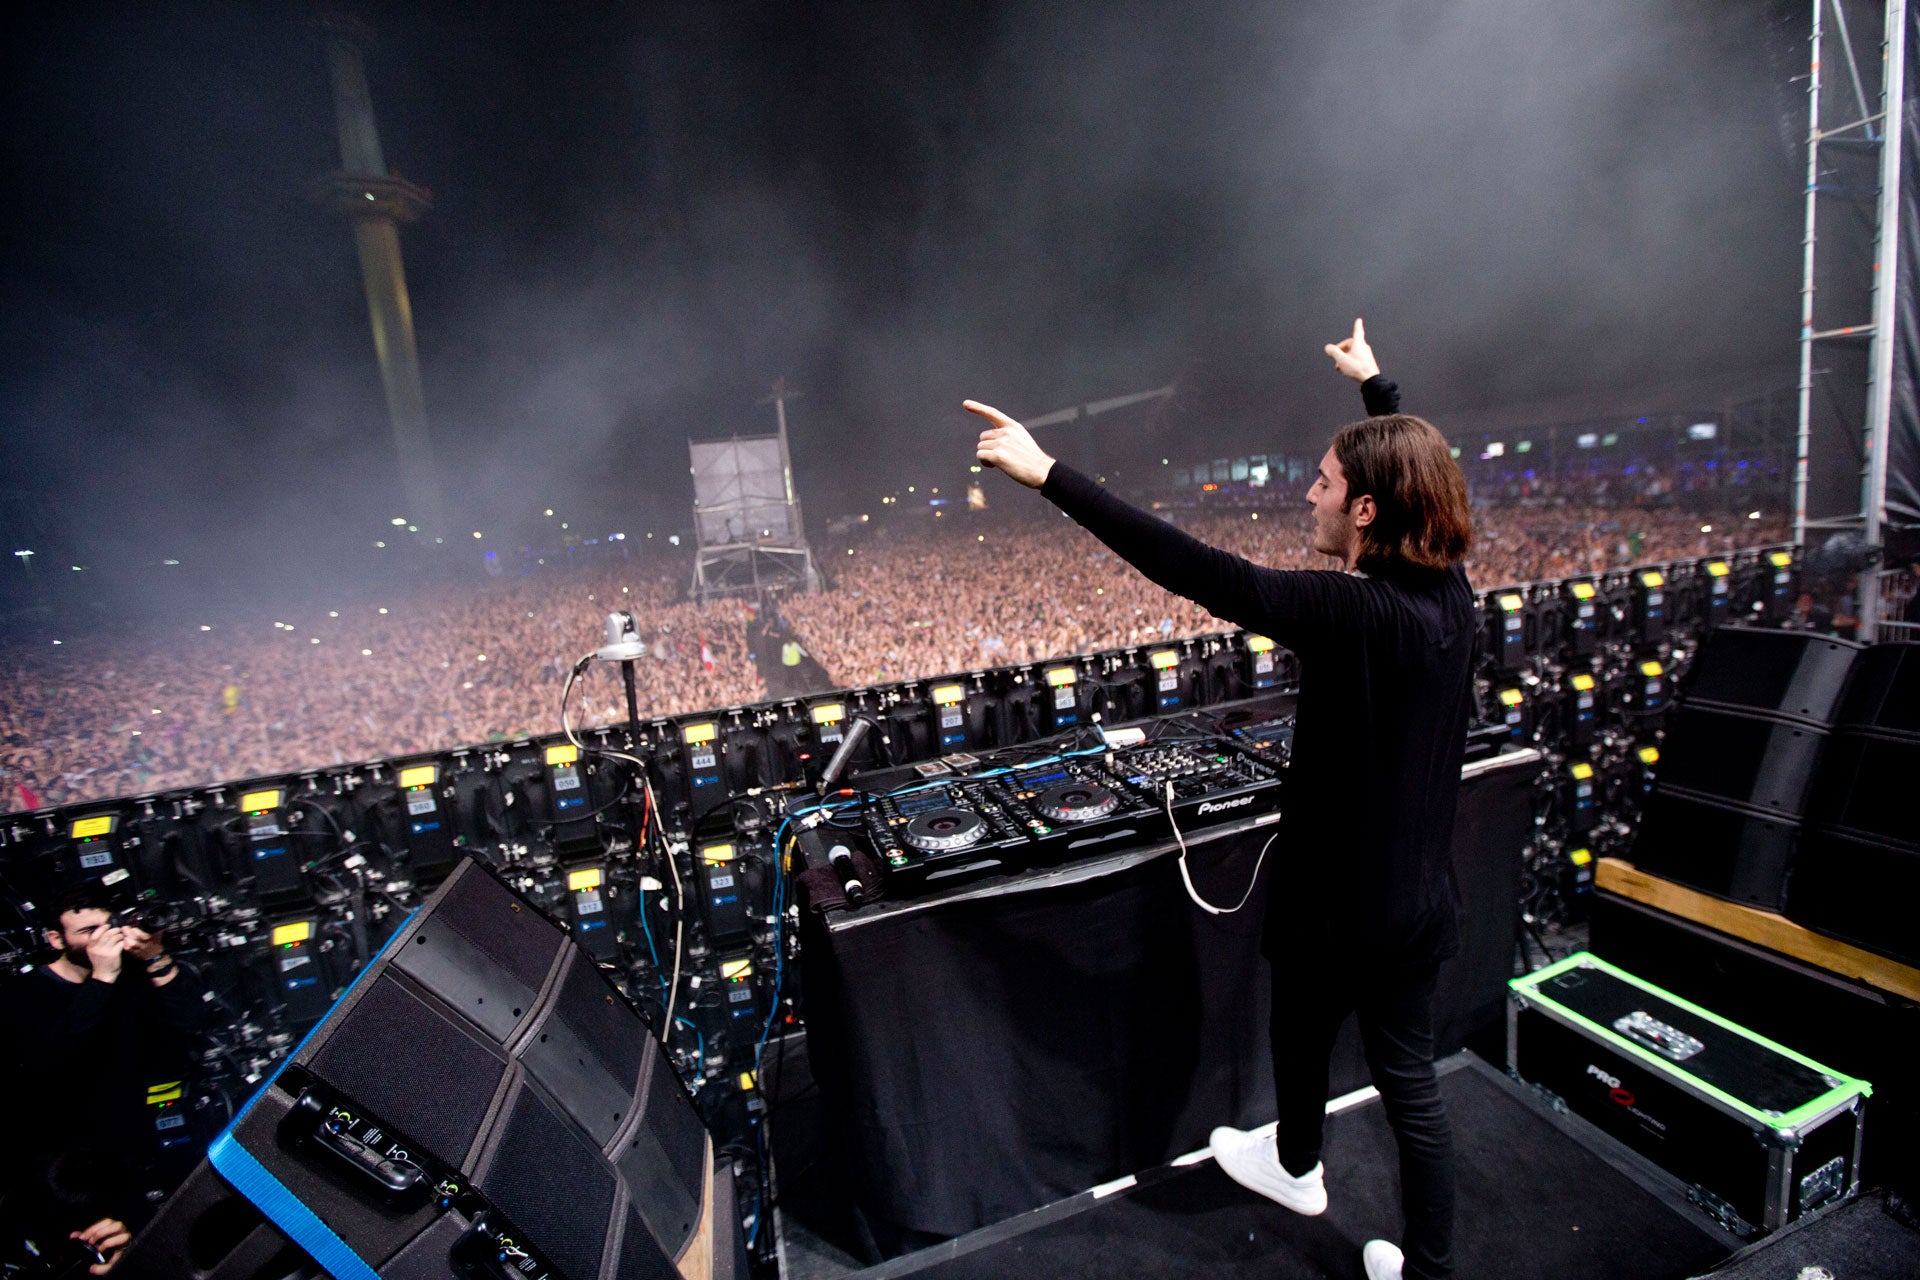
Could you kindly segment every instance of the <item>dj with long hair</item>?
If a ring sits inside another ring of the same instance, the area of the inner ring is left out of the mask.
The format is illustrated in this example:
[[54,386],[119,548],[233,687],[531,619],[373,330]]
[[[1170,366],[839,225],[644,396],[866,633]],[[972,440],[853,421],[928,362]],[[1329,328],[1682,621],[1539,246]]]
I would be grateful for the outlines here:
[[974,400],[964,406],[992,423],[978,438],[977,458],[1047,498],[1155,583],[1291,650],[1300,662],[1301,684],[1279,862],[1274,870],[1263,937],[1272,975],[1271,1038],[1278,1108],[1277,1133],[1267,1138],[1224,1127],[1212,1133],[1212,1155],[1230,1178],[1296,1212],[1317,1215],[1328,1205],[1322,1136],[1334,1037],[1348,1014],[1357,1013],[1365,1055],[1399,1148],[1404,1220],[1403,1242],[1370,1241],[1362,1256],[1370,1280],[1437,1280],[1450,1274],[1454,1186],[1451,1136],[1435,1078],[1433,1004],[1438,964],[1459,949],[1459,906],[1450,849],[1471,696],[1474,598],[1461,564],[1472,535],[1465,481],[1440,432],[1423,419],[1398,413],[1398,389],[1383,377],[1358,319],[1351,336],[1325,348],[1339,372],[1359,382],[1369,416],[1337,431],[1308,493],[1315,549],[1339,564],[1330,570],[1274,570],[1214,548],[1116,497],[1095,481],[1046,454],[1019,422]]

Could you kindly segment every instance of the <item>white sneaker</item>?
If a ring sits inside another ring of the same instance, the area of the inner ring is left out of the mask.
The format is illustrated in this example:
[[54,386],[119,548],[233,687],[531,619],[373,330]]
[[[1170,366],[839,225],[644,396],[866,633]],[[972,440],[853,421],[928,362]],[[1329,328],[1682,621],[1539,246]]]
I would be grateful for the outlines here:
[[1317,1164],[1305,1175],[1297,1177],[1288,1173],[1278,1160],[1275,1136],[1257,1137],[1247,1132],[1224,1126],[1213,1130],[1210,1136],[1211,1154],[1221,1169],[1235,1182],[1300,1214],[1310,1216],[1324,1213],[1328,1204],[1323,1164]]
[[1403,1252],[1399,1247],[1385,1240],[1376,1239],[1370,1241],[1364,1246],[1362,1260],[1368,1280],[1401,1280],[1404,1260]]

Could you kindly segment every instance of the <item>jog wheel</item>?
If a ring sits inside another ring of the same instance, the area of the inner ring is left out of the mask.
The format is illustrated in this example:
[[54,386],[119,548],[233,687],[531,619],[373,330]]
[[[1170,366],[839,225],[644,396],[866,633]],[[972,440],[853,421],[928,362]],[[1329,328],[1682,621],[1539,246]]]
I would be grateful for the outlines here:
[[1042,816],[1055,823],[1077,823],[1095,820],[1110,815],[1119,808],[1119,799],[1113,792],[1099,785],[1081,782],[1058,784],[1042,792],[1034,801],[1034,807]]
[[979,815],[965,809],[945,808],[926,811],[912,818],[906,828],[904,839],[910,847],[925,852],[942,852],[963,849],[976,843],[987,834],[987,825]]

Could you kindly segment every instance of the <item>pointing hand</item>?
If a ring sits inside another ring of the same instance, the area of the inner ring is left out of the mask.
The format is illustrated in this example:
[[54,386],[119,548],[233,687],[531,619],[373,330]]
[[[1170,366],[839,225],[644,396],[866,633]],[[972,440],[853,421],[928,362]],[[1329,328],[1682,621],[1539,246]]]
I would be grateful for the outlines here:
[[979,435],[976,458],[984,465],[995,467],[1022,484],[1037,489],[1043,485],[1055,460],[1040,449],[1024,426],[998,410],[975,401],[963,401],[963,407],[995,424]]
[[1361,383],[1380,373],[1380,368],[1366,339],[1363,320],[1356,318],[1351,336],[1336,344],[1327,344],[1323,350],[1333,359],[1338,372]]

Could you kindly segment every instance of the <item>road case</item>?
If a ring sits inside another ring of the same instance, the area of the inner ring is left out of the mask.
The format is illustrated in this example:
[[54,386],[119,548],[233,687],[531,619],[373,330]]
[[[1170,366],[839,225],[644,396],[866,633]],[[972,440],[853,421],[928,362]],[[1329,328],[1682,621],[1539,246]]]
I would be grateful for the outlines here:
[[1508,1063],[1510,1071],[1688,1184],[1697,1203],[1743,1236],[1773,1231],[1803,1214],[1849,1194],[1857,1187],[1861,1126],[1870,1084],[1837,1072],[1583,951],[1509,984]]

